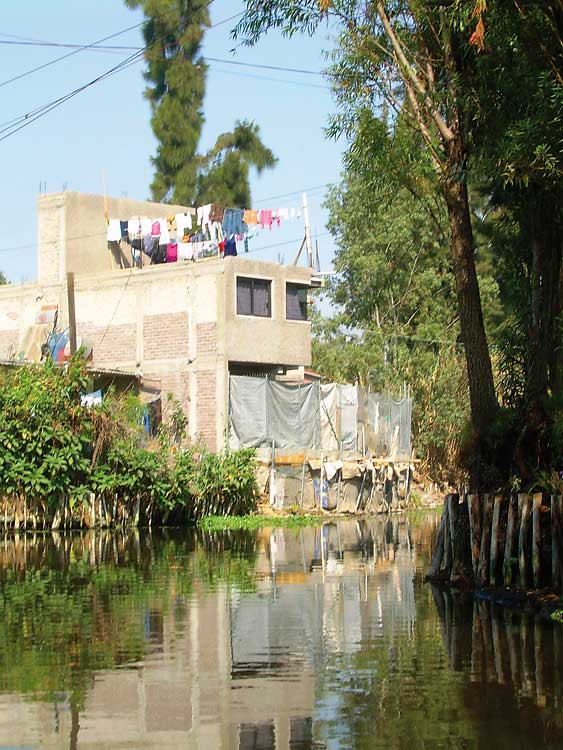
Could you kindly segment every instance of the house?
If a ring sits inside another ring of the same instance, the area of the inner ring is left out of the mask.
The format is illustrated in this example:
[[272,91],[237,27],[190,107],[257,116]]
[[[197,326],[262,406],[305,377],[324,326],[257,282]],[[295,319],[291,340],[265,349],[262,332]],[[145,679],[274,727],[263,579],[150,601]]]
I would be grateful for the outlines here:
[[120,264],[116,264],[116,254],[108,250],[106,217],[144,216],[153,219],[189,210],[184,207],[69,192],[39,196],[38,207],[38,281],[0,288],[0,359],[39,361],[44,346],[55,325],[60,332],[69,328],[67,273],[74,273],[74,300],[77,340],[90,353],[90,366],[137,376],[142,396],[146,401],[161,393],[165,415],[170,394],[186,413],[190,438],[203,440],[211,450],[218,450],[225,444],[228,410],[229,373],[302,377],[303,369],[311,364],[311,331],[307,316],[308,289],[317,284],[311,268],[258,261],[252,253],[226,258],[217,257],[137,268],[130,263],[126,252]]

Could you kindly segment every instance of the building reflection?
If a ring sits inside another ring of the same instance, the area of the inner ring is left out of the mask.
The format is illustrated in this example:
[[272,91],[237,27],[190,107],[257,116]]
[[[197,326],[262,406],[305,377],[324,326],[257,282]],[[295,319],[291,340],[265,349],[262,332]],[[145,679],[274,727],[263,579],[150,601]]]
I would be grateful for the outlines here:
[[[17,695],[0,695],[0,745],[39,745],[46,748],[173,748],[206,748],[250,750],[310,750],[323,746],[315,742],[313,719],[328,654],[353,654],[367,641],[380,638],[395,628],[411,634],[415,623],[414,576],[421,535],[433,536],[435,521],[413,528],[406,517],[338,521],[301,529],[263,529],[256,534],[252,567],[254,585],[250,591],[233,581],[210,586],[196,576],[189,595],[171,592],[173,605],[166,610],[154,605],[136,614],[142,621],[145,645],[143,657],[132,663],[125,654],[121,664],[95,670],[79,706],[70,691],[63,691],[51,700],[28,701]],[[103,566],[105,556],[116,555],[114,540],[88,535],[83,543],[93,556],[93,564]],[[138,538],[128,542],[131,555],[143,560],[148,545]],[[30,544],[18,565],[25,567],[28,554],[36,564],[41,551]],[[190,549],[187,557],[207,552],[204,539]],[[8,566],[13,551],[0,549],[0,563]],[[52,558],[58,551],[51,548],[46,553]]]

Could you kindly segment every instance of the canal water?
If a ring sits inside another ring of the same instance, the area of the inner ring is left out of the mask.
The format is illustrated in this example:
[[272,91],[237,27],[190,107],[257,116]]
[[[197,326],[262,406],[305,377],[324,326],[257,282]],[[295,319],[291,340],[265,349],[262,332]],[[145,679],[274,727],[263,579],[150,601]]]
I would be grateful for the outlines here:
[[439,516],[425,512],[400,517],[334,521],[318,527],[217,533],[194,531],[152,533],[14,536],[0,539],[0,748],[181,748],[250,750],[377,749],[391,750],[497,748],[510,750],[563,747],[562,680],[562,628],[451,595],[423,583]]

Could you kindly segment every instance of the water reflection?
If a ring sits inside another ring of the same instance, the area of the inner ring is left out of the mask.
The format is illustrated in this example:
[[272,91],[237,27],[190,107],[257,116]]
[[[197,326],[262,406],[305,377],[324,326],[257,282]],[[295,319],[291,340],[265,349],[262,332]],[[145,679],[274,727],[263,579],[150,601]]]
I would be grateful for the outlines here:
[[[433,513],[388,519],[350,520],[302,530],[264,529],[257,532],[63,535],[7,537],[0,542],[0,745],[60,748],[213,748],[241,750],[311,750],[315,748],[453,748],[490,746],[487,739],[495,735],[499,747],[555,747],[560,740],[560,652],[559,631],[507,615],[491,615],[486,604],[451,596],[422,583],[438,519]],[[487,715],[492,728],[485,729],[482,715]],[[499,716],[489,716],[494,705]]]

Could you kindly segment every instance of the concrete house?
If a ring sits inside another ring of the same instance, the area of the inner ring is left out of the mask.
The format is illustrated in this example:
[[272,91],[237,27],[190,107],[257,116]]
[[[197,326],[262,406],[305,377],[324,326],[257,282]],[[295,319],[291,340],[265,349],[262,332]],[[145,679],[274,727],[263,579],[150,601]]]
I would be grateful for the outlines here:
[[38,275],[37,282],[0,287],[0,360],[39,361],[41,349],[51,331],[56,310],[59,330],[68,328],[67,271],[75,274],[75,316],[78,341],[91,346],[91,365],[96,368],[135,376],[145,399],[161,392],[165,409],[167,393],[179,401],[188,418],[190,438],[202,438],[213,451],[225,444],[228,408],[229,374],[270,374],[298,379],[311,363],[311,332],[306,313],[308,289],[317,284],[310,268],[259,261],[253,255],[144,266],[117,268],[107,242],[106,214],[116,219],[139,215],[153,219],[188,210],[183,207],[68,192],[40,196],[38,203]]

